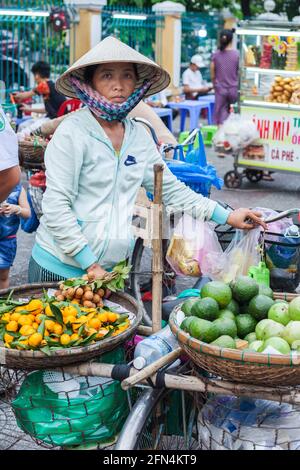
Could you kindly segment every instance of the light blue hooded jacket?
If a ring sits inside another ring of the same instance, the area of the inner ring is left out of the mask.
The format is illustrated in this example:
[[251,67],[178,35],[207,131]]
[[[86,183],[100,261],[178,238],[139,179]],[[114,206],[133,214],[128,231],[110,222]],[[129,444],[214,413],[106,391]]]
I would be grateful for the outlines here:
[[[153,192],[154,186],[153,164],[163,162],[150,135],[141,124],[129,119],[125,119],[125,135],[119,156],[115,152],[111,142],[98,122],[87,108],[70,115],[61,123],[47,147],[45,155],[47,186],[42,205],[43,213],[37,233],[36,242],[33,252],[33,257],[40,266],[62,276],[79,275],[94,262],[98,262],[103,268],[108,269],[128,256],[132,244],[131,223],[133,210],[139,188],[143,186],[148,192]],[[201,220],[213,218],[216,222],[225,223],[229,213],[214,202],[197,194],[176,179],[165,164],[163,176],[163,201],[169,210],[180,210],[183,206]]]

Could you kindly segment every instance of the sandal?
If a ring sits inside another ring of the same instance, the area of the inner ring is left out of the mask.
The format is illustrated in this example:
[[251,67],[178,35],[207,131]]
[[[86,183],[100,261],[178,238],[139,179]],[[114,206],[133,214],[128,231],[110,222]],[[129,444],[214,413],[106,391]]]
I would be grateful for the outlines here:
[[263,178],[262,179],[266,181],[274,181],[274,179],[271,175],[270,173],[266,173],[268,174],[263,174]]

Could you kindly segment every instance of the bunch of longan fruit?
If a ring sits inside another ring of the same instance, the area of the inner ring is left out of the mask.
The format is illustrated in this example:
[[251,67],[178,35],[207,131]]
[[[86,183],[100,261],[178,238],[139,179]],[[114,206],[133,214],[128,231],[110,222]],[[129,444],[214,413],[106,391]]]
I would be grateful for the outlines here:
[[[63,282],[59,284],[59,289],[55,293],[55,297],[57,301],[67,301],[80,304],[85,307],[90,308],[103,307],[103,298],[107,295],[109,290],[104,288],[97,288],[94,282],[95,280],[93,275],[88,274],[81,277],[82,281],[89,281],[89,283],[84,283],[80,285],[72,287],[66,286]],[[73,278],[72,281],[77,279]]]

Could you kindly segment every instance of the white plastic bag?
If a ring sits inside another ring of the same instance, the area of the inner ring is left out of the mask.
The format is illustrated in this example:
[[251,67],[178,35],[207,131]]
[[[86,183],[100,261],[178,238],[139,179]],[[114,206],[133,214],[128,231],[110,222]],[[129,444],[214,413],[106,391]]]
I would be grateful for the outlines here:
[[203,274],[208,276],[214,280],[217,280],[229,283],[235,279],[238,275],[247,275],[250,266],[257,265],[261,259],[258,247],[261,229],[260,227],[247,231],[241,230],[237,230],[235,236],[225,251],[221,253],[218,251],[208,253],[203,261],[201,266]]
[[173,235],[167,252],[166,259],[174,271],[179,275],[184,275],[200,277],[202,270],[202,264],[208,253],[217,253],[221,254],[222,250],[215,233],[213,229],[209,223],[200,221],[193,218],[189,214],[184,214],[175,227]]
[[267,400],[231,397],[219,395],[209,399],[199,413],[197,423],[198,429],[199,443],[202,448],[210,450],[296,450],[300,448],[299,428],[300,430],[300,417],[298,409],[289,404],[282,404]]
[[231,114],[228,118],[219,129],[213,138],[213,142],[215,146],[222,145],[226,142],[226,145],[229,150],[237,150],[240,148],[244,148],[255,141],[259,138],[259,134],[253,121],[242,118],[239,114]]

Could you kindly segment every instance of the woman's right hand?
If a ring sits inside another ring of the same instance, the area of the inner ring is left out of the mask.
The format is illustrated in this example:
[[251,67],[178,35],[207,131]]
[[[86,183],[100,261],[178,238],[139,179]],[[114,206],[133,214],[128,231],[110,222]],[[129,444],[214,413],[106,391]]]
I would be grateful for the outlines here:
[[[100,279],[104,277],[104,276],[109,273],[101,267],[98,263],[94,263],[94,264],[90,266],[87,270],[89,280]],[[109,298],[111,294],[111,292],[109,289],[105,289],[105,293],[104,298]]]
[[101,267],[98,263],[95,263],[88,268],[87,269],[88,276],[91,277],[93,276],[95,280],[96,279],[103,278],[104,276],[108,274],[108,272]]

